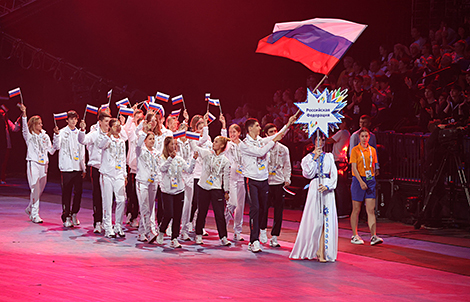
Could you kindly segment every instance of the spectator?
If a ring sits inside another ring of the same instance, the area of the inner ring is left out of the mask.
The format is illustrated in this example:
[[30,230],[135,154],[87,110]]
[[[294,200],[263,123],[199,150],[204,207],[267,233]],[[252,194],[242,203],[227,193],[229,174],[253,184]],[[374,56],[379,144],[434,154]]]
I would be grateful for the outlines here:
[[372,78],[376,76],[384,75],[385,74],[383,70],[380,69],[381,66],[380,65],[379,61],[375,60],[372,60],[369,66],[369,68],[368,75]]
[[372,104],[372,98],[371,93],[363,89],[362,85],[363,83],[363,78],[360,76],[355,76],[353,83],[353,90],[351,94],[350,93],[351,99],[350,97],[351,102],[346,106],[345,113],[352,118],[354,124],[358,124],[360,116],[365,115],[370,115]]
[[[418,45],[419,49],[421,50],[424,45],[426,41],[426,39],[422,37],[420,32],[417,27],[413,27],[411,30],[411,35],[414,42],[411,45],[415,44]],[[410,47],[411,49],[411,46]]]

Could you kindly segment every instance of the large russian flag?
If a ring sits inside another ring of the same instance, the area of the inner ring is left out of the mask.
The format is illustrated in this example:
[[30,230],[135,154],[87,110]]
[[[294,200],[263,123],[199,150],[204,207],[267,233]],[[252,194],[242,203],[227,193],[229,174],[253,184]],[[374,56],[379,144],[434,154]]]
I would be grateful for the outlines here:
[[260,40],[256,52],[288,58],[301,63],[314,72],[325,74],[329,73],[349,48],[357,39],[367,26],[365,25],[339,19],[326,19],[316,18],[310,20],[295,22],[276,23],[272,34]]

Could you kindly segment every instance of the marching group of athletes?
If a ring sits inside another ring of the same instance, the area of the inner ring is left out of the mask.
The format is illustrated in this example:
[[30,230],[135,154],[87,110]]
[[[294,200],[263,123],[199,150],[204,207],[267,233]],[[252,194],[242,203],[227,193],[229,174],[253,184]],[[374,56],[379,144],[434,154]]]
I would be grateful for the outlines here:
[[[33,223],[42,223],[39,213],[40,198],[47,181],[48,155],[58,151],[58,163],[61,174],[62,202],[62,221],[65,228],[80,225],[77,215],[80,209],[83,178],[86,174],[85,147],[88,151],[88,166],[92,181],[94,233],[103,233],[108,238],[125,237],[124,226],[127,211],[127,222],[138,229],[138,241],[163,244],[165,232],[171,237],[170,246],[174,248],[182,247],[178,240],[185,241],[194,240],[196,244],[203,244],[204,227],[209,205],[212,207],[221,244],[225,246],[232,244],[227,237],[228,222],[233,219],[233,240],[242,242],[243,213],[246,199],[250,207],[250,241],[248,247],[253,253],[261,251],[261,243],[267,243],[267,204],[273,204],[275,211],[270,246],[279,247],[277,239],[281,230],[284,187],[290,184],[291,169],[288,149],[279,142],[295,119],[294,115],[279,132],[274,124],[267,124],[264,130],[266,137],[260,138],[261,127],[257,119],[248,119],[245,124],[247,134],[244,140],[240,140],[241,128],[236,123],[230,126],[227,133],[224,115],[220,115],[219,120],[222,125],[221,135],[211,140],[208,129],[208,114],[193,116],[190,123],[187,111],[183,112],[184,121],[180,124],[177,117],[170,115],[165,119],[163,110],[149,110],[145,113],[134,104],[132,116],[113,118],[108,106],[97,111],[98,121],[86,132],[87,124],[72,110],[67,112],[66,125],[62,130],[55,126],[52,141],[42,128],[42,119],[38,116],[27,118],[26,107],[22,104],[18,104],[22,113],[22,132],[27,145],[27,176],[31,191],[30,202],[25,211]],[[113,199],[116,204],[113,224]],[[189,236],[194,231],[195,237]]]

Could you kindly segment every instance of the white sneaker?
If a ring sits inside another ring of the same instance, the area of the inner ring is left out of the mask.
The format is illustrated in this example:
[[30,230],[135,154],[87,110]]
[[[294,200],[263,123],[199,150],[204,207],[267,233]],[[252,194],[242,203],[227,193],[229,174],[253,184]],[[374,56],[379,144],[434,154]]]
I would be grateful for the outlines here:
[[257,240],[253,242],[248,245],[248,250],[254,252],[252,253],[257,253],[262,251],[260,246],[260,242]]
[[371,240],[370,245],[372,246],[383,243],[383,239],[379,237],[376,235],[375,235],[371,237]]
[[166,235],[171,237],[172,233],[172,229],[171,225],[169,225],[166,230]]
[[272,236],[271,241],[270,239],[270,244],[268,244],[272,247],[280,247],[280,245],[277,240],[277,236]]
[[184,241],[191,241],[191,240],[190,236],[186,233],[181,233],[180,236],[181,240]]
[[194,224],[191,222],[190,222],[187,224],[188,232],[195,232]]
[[148,243],[152,243],[156,241],[158,236],[156,233],[150,232],[148,235]]
[[180,243],[178,242],[177,238],[175,238],[171,240],[170,247],[175,248],[180,248],[182,247]]
[[244,239],[241,235],[240,233],[234,233],[233,240],[236,241],[244,241]]
[[364,242],[360,236],[358,235],[354,235],[356,236],[352,236],[351,241],[351,243],[356,244],[364,244]]
[[97,233],[98,234],[102,232],[102,229],[101,222],[97,222],[95,225],[94,229],[94,233]]
[[229,242],[226,236],[225,236],[221,239],[220,240],[221,245],[226,246],[230,246],[231,244],[230,240]]
[[209,236],[209,233],[204,229],[203,228],[203,232],[202,236]]
[[105,237],[108,238],[116,238],[116,233],[115,235],[114,231],[110,231],[112,232],[105,232]]
[[158,244],[163,244],[164,238],[164,233],[160,232],[159,233],[156,240]]
[[202,235],[196,235],[195,242],[197,244],[201,245],[203,244]]
[[43,220],[38,216],[34,217],[32,217],[31,220],[33,223],[38,223],[36,224],[43,223]]
[[145,242],[148,241],[147,236],[146,238],[145,234],[140,234],[137,236],[137,240],[141,242]]
[[117,230],[115,230],[115,232],[119,237],[124,238],[125,236],[125,234],[123,230],[121,229],[123,228],[117,228]]
[[77,214],[76,213],[72,215],[72,222],[74,226],[76,226],[80,225],[80,222],[77,217]]
[[266,229],[261,229],[260,231],[259,240],[261,243],[266,244],[268,241]]
[[73,226],[72,220],[71,217],[67,217],[65,223],[64,221],[63,226],[68,228]]
[[130,227],[134,228],[138,228],[139,226],[139,222],[137,218],[135,219],[130,223]]

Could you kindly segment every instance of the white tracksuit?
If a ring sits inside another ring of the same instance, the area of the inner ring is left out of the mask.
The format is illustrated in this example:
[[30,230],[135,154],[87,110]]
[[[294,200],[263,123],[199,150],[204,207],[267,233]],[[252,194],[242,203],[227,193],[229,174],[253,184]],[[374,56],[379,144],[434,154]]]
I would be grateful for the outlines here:
[[245,198],[246,192],[244,184],[244,178],[242,173],[243,169],[241,161],[241,156],[239,148],[239,145],[232,142],[228,142],[227,147],[224,153],[231,163],[230,176],[230,194],[225,213],[225,218],[228,226],[230,219],[234,219],[234,232],[238,234],[242,233],[243,218],[245,203]]
[[50,138],[43,129],[39,134],[29,132],[26,117],[22,117],[22,131],[27,147],[27,154],[26,158],[27,164],[27,173],[28,183],[31,191],[30,196],[30,201],[28,207],[31,212],[30,219],[39,218],[39,204],[41,195],[47,182],[47,173],[49,160],[48,157],[48,153],[52,155],[56,152],[52,145]]
[[[184,184],[184,200],[182,212],[181,223],[181,234],[187,234],[189,231],[189,223],[191,208],[192,201],[194,192],[194,178],[193,173],[187,173],[183,171],[182,175]],[[178,146],[177,155],[181,156],[187,163],[190,161],[194,154],[191,148],[189,139],[184,142],[180,139],[177,140]]]
[[98,138],[97,147],[103,150],[102,155],[101,166],[99,170],[103,205],[103,227],[105,230],[106,234],[114,234],[112,223],[112,205],[113,191],[116,199],[116,206],[115,223],[114,230],[118,231],[122,230],[122,224],[124,212],[126,195],[125,186],[125,181],[127,177],[126,160],[126,151],[124,139],[102,134]]
[[155,199],[157,191],[157,180],[158,160],[159,154],[156,153],[155,148],[151,151],[146,147],[144,142],[147,134],[140,130],[137,137],[136,146],[136,189],[141,217],[138,231],[139,235],[144,235],[149,236],[152,234],[156,235],[155,212]]

